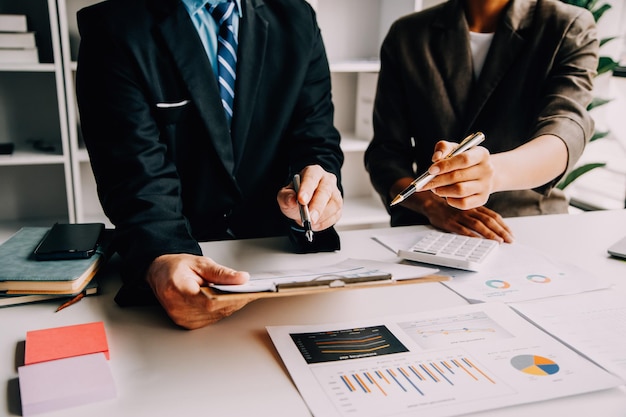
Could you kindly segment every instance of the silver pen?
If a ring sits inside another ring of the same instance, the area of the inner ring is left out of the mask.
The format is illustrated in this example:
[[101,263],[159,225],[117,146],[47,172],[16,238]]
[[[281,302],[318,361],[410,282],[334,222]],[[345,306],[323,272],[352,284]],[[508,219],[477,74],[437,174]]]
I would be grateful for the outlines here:
[[303,205],[299,203],[298,196],[300,188],[300,174],[295,174],[293,178],[293,184],[296,195],[296,199],[299,207],[300,215],[302,223],[305,229],[305,235],[308,241],[312,242],[313,238],[313,234],[312,227],[308,205]]
[[[405,200],[416,191],[420,189],[431,180],[437,176],[430,173],[427,171],[415,179],[401,192],[394,198],[389,206],[393,206]],[[477,132],[468,136],[454,149],[442,159],[449,159],[470,149],[484,141],[485,137],[482,132]]]

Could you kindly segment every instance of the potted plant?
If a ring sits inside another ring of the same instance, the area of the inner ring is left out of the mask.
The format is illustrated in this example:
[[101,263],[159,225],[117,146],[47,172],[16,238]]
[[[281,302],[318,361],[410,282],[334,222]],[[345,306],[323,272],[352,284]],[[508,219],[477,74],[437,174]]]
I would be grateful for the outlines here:
[[[598,0],[560,0],[566,3],[589,9],[597,23],[600,19],[612,6],[606,2],[598,6]],[[567,174],[558,184],[556,188],[564,189],[582,175],[592,170],[600,167],[604,167],[606,163],[597,162],[584,164],[576,168]],[[608,56],[600,56],[598,64],[596,77],[613,71],[620,64]],[[588,111],[606,104],[610,102],[610,99],[595,96],[588,107]],[[596,130],[590,140],[590,142],[603,138],[609,135],[611,131],[600,131]],[[600,47],[616,38],[616,37],[600,38]]]

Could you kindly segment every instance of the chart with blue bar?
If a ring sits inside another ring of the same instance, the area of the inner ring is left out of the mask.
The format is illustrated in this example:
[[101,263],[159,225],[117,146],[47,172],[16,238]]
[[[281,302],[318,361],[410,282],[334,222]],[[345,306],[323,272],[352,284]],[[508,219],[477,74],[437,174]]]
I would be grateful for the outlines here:
[[[325,366],[312,369],[320,385],[325,387],[336,407],[342,414],[359,416],[392,415],[412,409],[418,410],[442,403],[483,400],[515,393],[510,387],[502,382],[474,358],[461,351],[452,350],[436,356],[414,355],[382,358],[374,363],[370,361],[367,366],[360,366],[347,370],[345,366]],[[382,404],[385,408],[384,412],[380,408]]]
[[319,417],[449,417],[479,411],[561,397],[619,386],[623,382],[534,326],[503,303],[485,303],[403,315],[345,322],[328,325],[268,326],[268,331],[296,385],[314,416]]

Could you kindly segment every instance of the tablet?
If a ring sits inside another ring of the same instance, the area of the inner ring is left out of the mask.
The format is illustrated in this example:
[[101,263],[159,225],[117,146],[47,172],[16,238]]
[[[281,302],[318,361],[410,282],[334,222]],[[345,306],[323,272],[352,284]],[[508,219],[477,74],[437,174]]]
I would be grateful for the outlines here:
[[607,249],[608,253],[613,256],[621,258],[626,259],[626,236],[620,240],[616,242]]

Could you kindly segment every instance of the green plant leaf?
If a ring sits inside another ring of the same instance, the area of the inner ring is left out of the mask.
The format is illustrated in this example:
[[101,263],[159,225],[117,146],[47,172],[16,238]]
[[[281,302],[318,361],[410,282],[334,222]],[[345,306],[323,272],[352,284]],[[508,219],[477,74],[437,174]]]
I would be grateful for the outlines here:
[[606,3],[594,10],[589,9],[592,13],[596,22],[598,22],[605,12],[609,10],[612,6]]
[[596,140],[601,139],[607,136],[612,132],[608,131],[595,131],[591,138],[590,137],[590,142],[592,142]]
[[617,38],[618,37],[614,36],[612,37],[604,38],[600,40],[599,45],[601,47],[605,44]]
[[588,111],[593,109],[594,108],[601,106],[608,103],[614,99],[606,99],[598,97],[593,97],[592,102],[588,105],[587,109]]
[[601,56],[599,59],[597,70],[597,75],[612,71],[615,68],[619,65],[619,63],[615,61],[610,57],[605,56]]
[[606,166],[606,163],[589,163],[576,168],[568,174],[565,177],[562,181],[557,184],[556,188],[563,190],[569,185],[581,176],[590,171],[597,168]]

